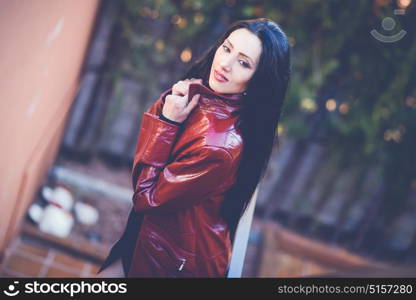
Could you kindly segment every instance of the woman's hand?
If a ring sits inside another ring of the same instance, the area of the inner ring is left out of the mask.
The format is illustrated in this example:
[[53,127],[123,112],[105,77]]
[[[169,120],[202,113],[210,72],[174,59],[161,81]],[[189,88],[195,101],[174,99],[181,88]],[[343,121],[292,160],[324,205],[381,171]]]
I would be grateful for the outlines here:
[[179,95],[183,96],[188,94],[189,89],[189,85],[192,83],[202,83],[202,79],[198,79],[193,78],[189,79],[186,79],[182,81],[179,81],[172,86],[172,94],[175,95]]
[[202,83],[202,79],[196,79],[192,78],[176,82],[172,88],[172,94],[166,96],[163,108],[162,113],[165,117],[171,120],[178,122],[183,122],[188,116],[193,109],[197,104],[200,98],[200,94],[196,94],[188,104],[188,100],[189,85],[192,83]]

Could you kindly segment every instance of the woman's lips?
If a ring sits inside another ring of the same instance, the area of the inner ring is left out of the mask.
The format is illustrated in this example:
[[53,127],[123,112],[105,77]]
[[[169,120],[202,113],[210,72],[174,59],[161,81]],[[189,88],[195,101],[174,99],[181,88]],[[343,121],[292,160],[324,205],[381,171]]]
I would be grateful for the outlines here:
[[214,71],[214,76],[217,81],[222,82],[226,82],[228,81],[225,77],[220,74],[215,70]]

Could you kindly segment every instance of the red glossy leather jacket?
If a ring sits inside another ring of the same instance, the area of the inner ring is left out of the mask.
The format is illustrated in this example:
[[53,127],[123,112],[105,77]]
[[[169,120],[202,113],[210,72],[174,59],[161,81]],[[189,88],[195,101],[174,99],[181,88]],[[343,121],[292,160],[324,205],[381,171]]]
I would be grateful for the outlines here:
[[159,119],[165,97],[172,89],[165,90],[156,102],[144,113],[135,154],[132,172],[133,178],[137,178],[133,198],[133,205],[136,212],[145,213],[136,243],[129,271],[127,277],[224,277],[228,269],[232,251],[232,246],[229,231],[225,222],[220,216],[219,209],[224,197],[224,192],[232,186],[235,182],[243,145],[241,134],[235,126],[238,120],[241,107],[241,94],[219,94],[203,84],[191,83],[189,89],[189,99],[196,94],[202,94],[199,102],[181,126]]

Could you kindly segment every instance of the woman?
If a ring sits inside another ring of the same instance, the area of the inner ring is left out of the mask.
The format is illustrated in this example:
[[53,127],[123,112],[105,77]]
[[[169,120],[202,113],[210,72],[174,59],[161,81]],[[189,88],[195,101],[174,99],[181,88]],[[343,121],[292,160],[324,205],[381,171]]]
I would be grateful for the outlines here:
[[143,116],[132,172],[134,193],[133,206],[124,234],[114,246],[99,272],[121,256],[126,277],[223,277],[227,276],[236,226],[266,168],[275,138],[275,133],[290,76],[290,47],[286,36],[279,26],[265,18],[239,21],[233,23],[212,47],[194,64],[180,81],[164,92]]

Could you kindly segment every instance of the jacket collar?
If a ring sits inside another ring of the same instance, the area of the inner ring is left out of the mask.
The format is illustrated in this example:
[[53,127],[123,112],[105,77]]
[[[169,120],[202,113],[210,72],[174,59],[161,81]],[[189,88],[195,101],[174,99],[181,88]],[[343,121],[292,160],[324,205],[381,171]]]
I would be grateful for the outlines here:
[[201,108],[207,111],[207,110],[217,114],[228,116],[232,116],[237,115],[240,110],[242,106],[242,93],[219,93],[211,89],[205,81],[204,84],[196,83],[191,83],[189,87],[189,99],[192,99],[193,95],[197,94],[201,94],[201,98],[198,103]]
[[190,84],[190,88],[191,90],[191,86],[196,86],[194,87],[197,91],[197,93],[201,93],[210,96],[233,102],[238,102],[241,100],[242,96],[243,93],[220,93],[216,92],[210,88],[208,83],[204,80],[203,84],[195,83]]
[[[206,81],[204,81],[203,84],[197,83],[191,83],[189,87],[189,100],[196,94],[201,94],[201,98],[198,103],[198,104],[203,110],[208,111],[225,116],[233,116],[237,115],[240,110],[242,106],[242,93],[218,93],[211,89]],[[172,92],[172,88],[170,88],[163,92],[161,96],[163,104],[165,96]]]

